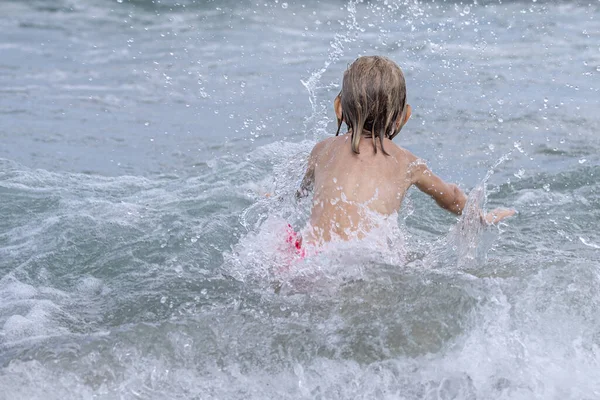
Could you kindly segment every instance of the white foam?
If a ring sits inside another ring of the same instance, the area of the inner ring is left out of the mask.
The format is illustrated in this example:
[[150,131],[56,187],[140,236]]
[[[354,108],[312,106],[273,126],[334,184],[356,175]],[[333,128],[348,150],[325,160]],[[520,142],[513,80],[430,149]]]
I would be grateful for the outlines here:
[[594,243],[589,241],[582,237],[579,237],[580,241],[585,245],[592,248],[596,249],[600,249],[600,245]]
[[21,341],[25,339],[30,339],[67,333],[66,329],[60,326],[58,319],[63,313],[55,304],[47,300],[41,300],[33,303],[26,315],[13,315],[8,318],[4,324],[2,331],[5,341],[9,343]]
[[76,290],[81,293],[87,295],[99,295],[105,293],[107,290],[102,280],[94,277],[89,276],[81,279],[77,285]]
[[18,281],[12,281],[5,285],[0,285],[0,298],[3,301],[16,300],[23,299],[27,299],[35,297],[38,293],[37,289],[31,285],[22,283]]
[[31,340],[65,333],[69,331],[64,325],[64,321],[72,318],[63,311],[59,304],[69,298],[64,292],[57,289],[42,286],[36,287],[32,285],[20,282],[9,274],[0,283],[0,321],[3,321],[0,336],[4,345],[11,345],[26,340]]

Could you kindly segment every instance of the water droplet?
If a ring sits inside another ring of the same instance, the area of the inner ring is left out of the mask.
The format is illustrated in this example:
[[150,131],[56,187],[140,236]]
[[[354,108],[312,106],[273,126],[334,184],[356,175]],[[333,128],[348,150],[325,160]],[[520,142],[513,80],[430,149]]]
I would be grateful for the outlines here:
[[514,176],[520,179],[522,179],[525,173],[525,170],[521,169],[519,169],[517,173],[514,174]]
[[584,158],[583,158],[578,160],[579,164],[583,164],[588,161]]
[[337,183],[337,178],[334,177],[332,180],[333,180],[333,183]]
[[117,0],[118,3],[123,3],[123,0]]
[[468,15],[470,12],[470,6],[465,6],[463,10],[463,13]]
[[149,122],[145,122],[144,124],[145,126],[149,126],[151,124]]
[[515,141],[513,145],[520,153],[524,153],[524,151],[520,142],[518,141],[516,143]]
[[166,296],[162,296],[160,299],[160,303],[163,304],[165,304],[167,300],[167,297]]
[[283,9],[287,9],[288,8],[288,4],[289,3],[285,2],[281,4],[281,6]]

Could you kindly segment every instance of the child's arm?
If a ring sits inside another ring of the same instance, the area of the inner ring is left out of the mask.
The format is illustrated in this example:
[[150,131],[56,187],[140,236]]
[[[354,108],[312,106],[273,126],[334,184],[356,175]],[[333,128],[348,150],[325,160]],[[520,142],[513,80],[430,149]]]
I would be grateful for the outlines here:
[[[420,163],[415,159],[412,165],[411,173],[412,179],[411,183],[416,185],[420,190],[429,195],[436,201],[439,206],[456,214],[461,215],[467,201],[467,197],[455,184],[447,183],[433,173],[424,163]],[[489,224],[495,224],[516,213],[515,209],[508,209],[498,208],[485,215],[481,215],[482,220]]]
[[466,195],[454,184],[447,183],[437,176],[424,164],[416,162],[411,169],[412,184],[416,185],[418,189],[432,197],[439,206],[457,215],[461,215],[467,201]]
[[314,181],[315,168],[317,163],[317,158],[323,147],[323,142],[318,142],[312,150],[308,160],[308,166],[299,188],[296,193],[296,197],[299,198],[308,196],[309,192],[312,188]]

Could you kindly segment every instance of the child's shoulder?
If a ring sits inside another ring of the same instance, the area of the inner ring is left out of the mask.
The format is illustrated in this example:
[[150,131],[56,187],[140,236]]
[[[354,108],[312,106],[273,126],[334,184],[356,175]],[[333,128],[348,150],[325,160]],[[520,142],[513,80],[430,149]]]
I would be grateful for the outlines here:
[[341,145],[346,142],[348,138],[344,135],[335,136],[326,138],[316,143],[313,148],[312,153],[319,153],[325,150],[337,145]]
[[331,148],[331,143],[332,145],[337,137],[330,137],[320,141],[315,144],[310,153],[309,159],[313,162],[315,162],[322,157],[324,153],[328,152]]
[[398,163],[404,165],[411,170],[415,168],[419,170],[422,166],[426,166],[426,162],[422,159],[414,154],[409,150],[395,144],[392,146],[392,151],[388,150]]
[[411,160],[417,158],[410,151],[399,145],[398,145],[390,140],[386,145],[386,150],[390,151],[394,156],[399,157],[406,160]]

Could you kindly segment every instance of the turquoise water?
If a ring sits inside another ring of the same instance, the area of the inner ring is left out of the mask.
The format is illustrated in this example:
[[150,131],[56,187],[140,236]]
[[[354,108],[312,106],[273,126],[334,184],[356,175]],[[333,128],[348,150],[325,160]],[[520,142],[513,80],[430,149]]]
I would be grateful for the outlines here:
[[[423,2],[265,1],[261,2],[37,1],[0,3],[0,248],[0,399],[168,399],[299,399],[592,399],[600,397],[600,295],[600,158],[600,2]],[[363,53],[391,56],[404,69],[413,117],[396,141],[425,159],[438,174],[469,191],[472,204],[482,207],[514,206],[520,213],[497,228],[481,228],[471,212],[458,221],[420,193],[412,191],[398,217],[401,232],[384,249],[366,241],[314,256],[286,273],[277,272],[283,262],[277,250],[285,222],[301,228],[309,213],[309,203],[293,198],[311,146],[336,131],[331,101],[338,91],[342,72],[350,62]]]

